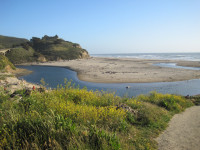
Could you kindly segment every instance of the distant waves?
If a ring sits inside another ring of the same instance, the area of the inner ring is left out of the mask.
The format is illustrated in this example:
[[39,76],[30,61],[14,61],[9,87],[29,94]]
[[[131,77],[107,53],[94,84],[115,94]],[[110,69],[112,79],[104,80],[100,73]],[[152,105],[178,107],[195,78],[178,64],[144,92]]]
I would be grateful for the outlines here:
[[179,60],[196,61],[200,61],[200,53],[123,53],[125,54],[121,53],[123,54],[91,54],[91,56],[96,57],[104,57],[121,58],[134,58],[147,59],[151,59],[168,60]]

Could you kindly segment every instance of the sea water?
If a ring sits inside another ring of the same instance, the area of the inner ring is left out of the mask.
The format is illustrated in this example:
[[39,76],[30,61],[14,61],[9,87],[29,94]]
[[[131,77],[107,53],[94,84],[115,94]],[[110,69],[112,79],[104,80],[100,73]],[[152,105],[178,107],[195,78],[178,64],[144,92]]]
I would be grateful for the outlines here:
[[132,58],[147,59],[151,59],[168,60],[181,60],[196,61],[200,61],[200,53],[123,53],[119,54],[91,54],[91,56],[96,57],[103,57],[120,58]]

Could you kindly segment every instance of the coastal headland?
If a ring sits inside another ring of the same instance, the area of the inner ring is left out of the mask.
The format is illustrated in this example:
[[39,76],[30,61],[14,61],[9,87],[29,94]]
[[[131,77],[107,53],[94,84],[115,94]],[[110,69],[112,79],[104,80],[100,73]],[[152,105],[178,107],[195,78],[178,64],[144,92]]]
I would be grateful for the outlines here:
[[23,65],[34,65],[51,66],[66,67],[77,72],[79,79],[85,81],[101,83],[139,83],[162,82],[170,82],[187,80],[194,79],[200,79],[200,70],[190,70],[186,69],[174,68],[163,67],[152,65],[158,63],[175,63],[178,65],[183,66],[196,67],[200,67],[200,62],[193,61],[163,60],[142,59],[124,58],[112,58],[90,57],[92,58],[84,59],[70,60],[54,61],[42,63],[27,63]]

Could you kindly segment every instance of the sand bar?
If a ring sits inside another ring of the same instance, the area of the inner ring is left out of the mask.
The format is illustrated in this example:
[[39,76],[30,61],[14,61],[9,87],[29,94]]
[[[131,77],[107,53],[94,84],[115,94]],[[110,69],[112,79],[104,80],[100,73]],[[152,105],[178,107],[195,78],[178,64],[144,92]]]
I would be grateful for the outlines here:
[[196,67],[200,67],[200,62],[190,61],[165,60],[155,60],[139,59],[115,58],[108,58],[92,57],[88,59],[73,60],[67,61],[60,61],[40,63],[31,63],[32,65],[55,66],[66,67],[71,69],[77,72],[80,80],[92,82],[105,83],[137,83],[160,82],[167,82],[180,81],[194,79],[200,79],[200,70],[194,70],[171,68],[162,67],[151,65],[157,63],[177,63],[178,65]]

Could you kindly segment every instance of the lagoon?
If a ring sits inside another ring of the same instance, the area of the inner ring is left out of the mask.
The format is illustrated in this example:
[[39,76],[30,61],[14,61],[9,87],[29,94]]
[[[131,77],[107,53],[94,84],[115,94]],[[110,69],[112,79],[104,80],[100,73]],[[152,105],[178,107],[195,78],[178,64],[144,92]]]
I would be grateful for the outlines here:
[[[40,80],[43,78],[48,85],[47,87],[55,88],[59,85],[64,83],[64,79],[72,80],[72,83],[81,88],[87,87],[88,90],[102,90],[110,92],[114,92],[119,96],[126,96],[130,97],[135,96],[142,94],[147,94],[152,91],[157,91],[157,92],[165,94],[165,93],[183,95],[196,95],[200,93],[200,79],[196,79],[184,81],[172,82],[166,82],[144,83],[97,83],[82,81],[78,79],[77,74],[77,73],[69,69],[61,67],[38,66],[36,66],[38,65],[31,65],[27,66],[17,66],[18,68],[22,68],[27,69],[33,71],[31,74],[20,77],[20,79],[23,79],[29,82],[36,83],[40,84]],[[125,87],[129,86],[129,88]]]

